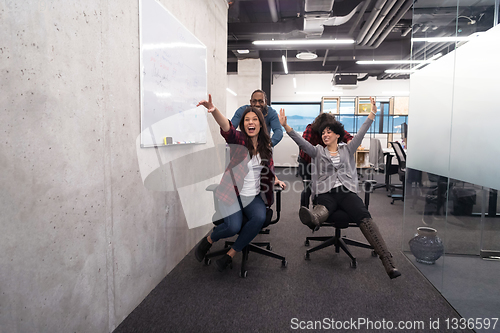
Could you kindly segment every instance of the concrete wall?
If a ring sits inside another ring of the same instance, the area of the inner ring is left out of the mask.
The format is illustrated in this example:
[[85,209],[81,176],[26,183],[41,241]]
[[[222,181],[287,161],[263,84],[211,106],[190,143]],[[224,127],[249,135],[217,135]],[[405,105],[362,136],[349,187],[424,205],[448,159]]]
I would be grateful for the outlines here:
[[[189,230],[177,193],[147,190],[142,183],[136,149],[140,126],[139,59],[139,2],[50,0],[46,1],[0,1],[0,161],[1,173],[0,212],[0,332],[108,332],[113,330],[187,253],[208,230],[209,226]],[[208,86],[217,106],[225,113],[227,6],[226,0],[161,0],[162,4],[207,46]],[[210,132],[218,144],[221,139],[213,120],[209,119]],[[222,168],[216,163],[206,163],[204,168]]]

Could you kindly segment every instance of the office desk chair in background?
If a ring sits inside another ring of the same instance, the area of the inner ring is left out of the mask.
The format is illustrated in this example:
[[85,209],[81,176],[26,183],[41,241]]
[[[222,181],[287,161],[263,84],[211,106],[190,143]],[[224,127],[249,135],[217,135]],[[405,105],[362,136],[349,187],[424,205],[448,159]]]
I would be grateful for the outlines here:
[[[369,162],[371,170],[373,177],[373,172],[378,173],[383,173],[387,172],[385,163],[384,158],[384,153],[381,144],[380,140],[376,138],[371,138],[370,141],[369,158]],[[386,187],[387,189],[387,184],[383,183],[373,185],[373,190],[379,188]]]
[[405,189],[405,184],[406,178],[405,180],[406,170],[406,154],[403,149],[400,143],[398,142],[392,142],[390,143],[394,150],[398,161],[398,172],[399,178],[402,183],[402,194],[391,194],[392,201],[391,204],[394,204],[395,199],[396,200],[400,200],[404,201]]
[[[272,247],[270,242],[257,242],[251,241],[242,251],[242,256],[241,267],[239,275],[243,278],[247,277],[246,263],[250,252],[254,252],[266,256],[281,260],[282,262],[282,267],[287,268],[287,262],[284,256],[272,252]],[[269,226],[278,222],[280,218],[281,204],[281,194],[282,188],[275,185],[274,190],[276,194],[275,206],[277,215],[276,219],[272,220],[273,215],[273,211],[271,208],[267,208],[266,215],[266,220],[259,234],[269,234],[269,229],[265,229]],[[218,209],[218,203],[215,194],[218,184],[211,184],[205,190],[213,192],[214,206],[216,210],[212,219],[214,225],[218,225],[224,222],[224,221]],[[211,258],[223,255],[227,253],[230,246],[235,243],[232,241],[226,241],[223,249],[213,252],[208,252],[204,258],[205,265],[211,265]],[[242,226],[248,221],[245,215],[243,215],[243,222]]]
[[[350,227],[359,227],[356,223],[350,219],[346,212],[340,209],[338,209],[331,213],[326,221],[321,224],[321,227],[335,227],[335,236],[311,236],[306,238],[304,245],[309,246],[311,240],[318,241],[322,241],[322,243],[306,251],[305,258],[306,260],[310,260],[310,253],[314,252],[327,247],[335,246],[335,252],[339,253],[340,248],[351,258],[350,267],[355,268],[357,267],[357,261],[350,251],[347,245],[351,245],[357,247],[372,249],[372,256],[376,257],[377,255],[371,245],[350,239],[341,235],[341,230]],[[373,190],[374,180],[367,180],[362,183],[365,194],[364,204],[368,208],[369,204],[370,194]]]

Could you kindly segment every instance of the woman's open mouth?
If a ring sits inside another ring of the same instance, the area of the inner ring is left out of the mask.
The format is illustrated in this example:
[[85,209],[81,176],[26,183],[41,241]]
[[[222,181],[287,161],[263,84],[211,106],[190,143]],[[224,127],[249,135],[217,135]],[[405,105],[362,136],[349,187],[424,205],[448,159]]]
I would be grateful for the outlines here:
[[248,134],[252,134],[255,133],[256,129],[256,127],[254,126],[248,126],[247,131],[248,129]]

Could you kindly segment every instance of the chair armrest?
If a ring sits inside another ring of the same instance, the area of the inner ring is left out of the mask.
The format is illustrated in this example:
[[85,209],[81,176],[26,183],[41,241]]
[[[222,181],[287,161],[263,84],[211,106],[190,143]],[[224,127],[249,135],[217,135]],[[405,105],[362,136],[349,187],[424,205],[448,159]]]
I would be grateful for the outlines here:
[[372,193],[373,191],[374,186],[377,182],[374,180],[364,180],[362,184],[363,184],[363,188],[364,192]]
[[269,225],[274,224],[278,222],[280,218],[281,204],[281,192],[284,190],[281,188],[282,187],[277,185],[273,187],[274,192],[276,192],[276,198],[275,202],[276,206],[276,211],[277,217],[269,223]]
[[209,185],[206,189],[206,191],[210,191],[214,192],[216,190],[219,185],[220,184],[213,184]]
[[362,182],[363,186],[363,189],[365,193],[365,200],[364,198],[365,207],[368,209],[370,198],[370,193],[374,192],[373,191],[374,186],[376,183],[376,181],[374,180],[366,180]]

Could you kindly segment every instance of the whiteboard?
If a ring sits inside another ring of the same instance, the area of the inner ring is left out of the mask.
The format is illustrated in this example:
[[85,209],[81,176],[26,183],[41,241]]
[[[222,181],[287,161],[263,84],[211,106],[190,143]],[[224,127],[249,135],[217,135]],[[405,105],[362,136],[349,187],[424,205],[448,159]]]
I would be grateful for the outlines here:
[[140,80],[141,104],[141,147],[152,147],[181,144],[206,143],[207,123],[207,113],[204,107],[196,107],[199,101],[207,98],[207,47],[202,43],[175,18],[170,12],[155,0],[140,0],[140,68],[141,76]]

